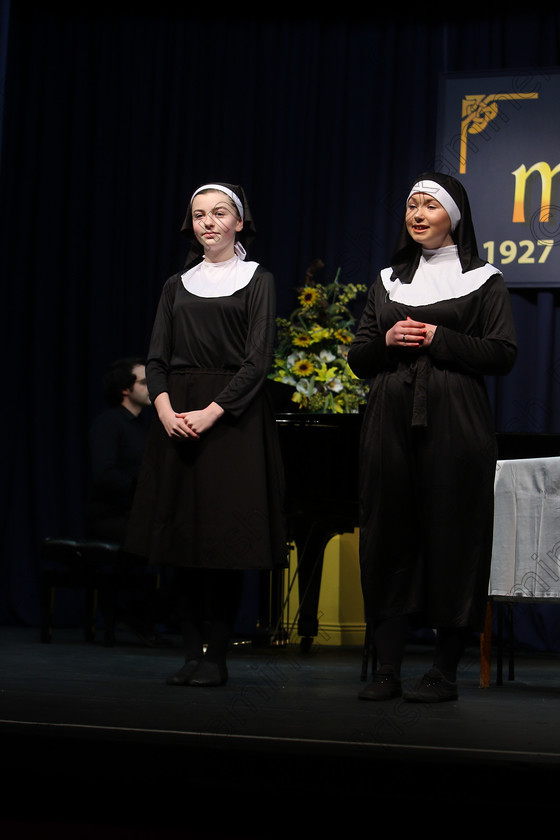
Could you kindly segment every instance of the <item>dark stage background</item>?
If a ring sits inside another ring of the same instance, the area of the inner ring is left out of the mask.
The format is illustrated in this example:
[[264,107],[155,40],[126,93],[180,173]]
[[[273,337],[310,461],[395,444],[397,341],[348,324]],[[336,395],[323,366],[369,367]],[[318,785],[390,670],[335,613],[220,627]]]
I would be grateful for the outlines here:
[[[179,232],[193,186],[217,178],[245,186],[260,234],[250,254],[276,273],[280,315],[289,313],[307,266],[318,257],[325,262],[325,276],[333,276],[340,265],[342,280],[371,284],[379,268],[387,263],[400,221],[392,210],[417,173],[434,165],[438,90],[441,73],[506,70],[531,73],[560,66],[559,11],[465,11],[454,16],[406,11],[400,6],[374,14],[230,15],[200,15],[193,3],[176,12],[161,1],[144,14],[121,3],[69,4],[1,0],[2,111],[0,189],[0,260],[4,347],[0,599],[0,624],[38,624],[39,540],[46,535],[81,533],[87,468],[87,427],[102,406],[101,379],[107,363],[120,356],[145,352],[158,297],[165,278],[183,265],[187,247]],[[490,385],[498,431],[560,433],[560,341],[558,291],[512,291],[519,342],[519,360],[512,376]],[[551,646],[539,629],[537,644]]]

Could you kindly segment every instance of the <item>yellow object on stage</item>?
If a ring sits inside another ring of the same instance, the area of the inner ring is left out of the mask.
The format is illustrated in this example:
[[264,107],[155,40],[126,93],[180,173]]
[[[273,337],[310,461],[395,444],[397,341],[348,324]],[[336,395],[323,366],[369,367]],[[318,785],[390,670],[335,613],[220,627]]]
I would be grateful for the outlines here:
[[[365,629],[363,601],[360,582],[358,541],[359,533],[357,528],[353,533],[347,533],[334,536],[327,545],[324,554],[318,613],[319,630],[313,644],[333,646],[363,645]],[[289,592],[284,619],[284,626],[289,630],[289,643],[297,643],[299,639],[297,628],[297,617],[299,602],[299,593],[297,571],[297,549],[293,547],[290,557],[290,566],[286,573],[287,577],[286,588]]]

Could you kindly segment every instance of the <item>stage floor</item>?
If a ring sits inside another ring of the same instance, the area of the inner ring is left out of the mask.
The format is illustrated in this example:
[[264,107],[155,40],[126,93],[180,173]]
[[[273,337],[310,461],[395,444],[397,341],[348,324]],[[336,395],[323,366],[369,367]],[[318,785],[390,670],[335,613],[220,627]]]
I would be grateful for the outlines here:
[[[172,635],[170,648],[151,649],[141,646],[134,636],[120,632],[115,648],[83,641],[80,629],[56,630],[51,643],[41,643],[38,629],[4,627],[0,629],[0,732],[5,779],[0,833],[8,840],[30,837],[71,837],[135,838],[220,836],[271,837],[300,833],[305,824],[332,834],[343,818],[346,828],[373,829],[381,815],[388,814],[401,827],[430,826],[452,813],[455,825],[504,826],[524,813],[533,816],[553,802],[560,763],[560,657],[556,654],[516,653],[515,679],[498,687],[494,662],[491,687],[480,689],[478,647],[469,649],[461,667],[459,701],[432,705],[409,704],[401,700],[377,703],[359,700],[361,649],[324,646],[319,639],[307,653],[295,645],[271,648],[242,643],[231,648],[228,685],[210,689],[166,686],[165,679],[182,665],[180,639]],[[430,645],[409,645],[403,672],[405,686],[423,674],[430,664]]]

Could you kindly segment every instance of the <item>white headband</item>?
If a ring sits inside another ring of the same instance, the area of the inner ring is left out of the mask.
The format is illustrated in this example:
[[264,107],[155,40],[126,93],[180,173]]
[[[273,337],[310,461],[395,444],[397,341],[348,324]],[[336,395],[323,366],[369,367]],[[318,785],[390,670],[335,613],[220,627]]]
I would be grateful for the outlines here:
[[441,204],[449,215],[451,223],[451,230],[454,231],[461,218],[461,213],[456,203],[450,194],[446,191],[444,187],[434,181],[428,180],[417,182],[410,191],[407,202],[414,193],[426,193],[434,196]]
[[244,213],[242,204],[238,196],[231,190],[221,185],[215,184],[207,184],[202,186],[194,192],[191,198],[191,205],[195,196],[205,190],[216,190],[224,193],[232,199],[238,209],[241,219],[244,220]]

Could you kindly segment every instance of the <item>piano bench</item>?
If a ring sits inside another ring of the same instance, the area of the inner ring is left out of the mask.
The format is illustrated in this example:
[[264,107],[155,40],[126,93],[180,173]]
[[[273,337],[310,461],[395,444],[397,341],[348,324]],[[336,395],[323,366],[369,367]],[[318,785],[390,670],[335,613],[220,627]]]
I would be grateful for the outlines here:
[[121,587],[130,583],[130,572],[136,567],[146,565],[138,558],[134,558],[122,551],[119,544],[100,540],[49,537],[42,540],[41,552],[43,564],[41,586],[41,641],[50,643],[53,633],[54,593],[58,587],[83,589],[85,594],[84,615],[84,637],[86,641],[93,641],[95,636],[95,621],[98,603],[103,610],[105,623],[104,644],[109,647],[115,645],[115,635],[118,593]]

